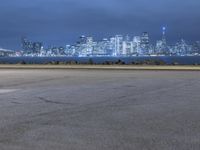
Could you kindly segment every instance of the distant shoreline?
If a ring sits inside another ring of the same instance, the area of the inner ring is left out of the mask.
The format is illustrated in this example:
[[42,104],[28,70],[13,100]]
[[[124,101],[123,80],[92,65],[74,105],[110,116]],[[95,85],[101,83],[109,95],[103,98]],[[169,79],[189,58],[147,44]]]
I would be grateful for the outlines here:
[[29,65],[31,64],[21,65],[22,64],[16,65],[17,64],[10,65],[4,64],[6,65],[0,65],[0,69],[68,69],[85,70],[136,70],[156,71],[200,71],[200,66],[170,66],[166,65],[162,66],[144,65],[48,65]]
[[46,64],[54,65],[58,65],[56,64],[63,65],[75,65],[73,64],[81,65],[79,64],[88,65],[92,64],[95,65],[123,65],[121,64],[130,65],[200,65],[200,56],[179,56],[181,57],[173,56],[168,56],[170,57],[165,56],[162,56],[158,57],[0,57],[0,64],[39,64],[48,65]]

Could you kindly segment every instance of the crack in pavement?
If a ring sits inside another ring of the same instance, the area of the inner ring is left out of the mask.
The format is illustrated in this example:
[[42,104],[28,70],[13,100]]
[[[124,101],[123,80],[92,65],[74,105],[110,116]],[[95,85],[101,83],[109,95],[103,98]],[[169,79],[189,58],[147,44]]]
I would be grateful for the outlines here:
[[44,102],[47,103],[59,104],[66,105],[74,105],[71,103],[63,102],[59,102],[50,100],[43,97],[36,97],[38,98]]

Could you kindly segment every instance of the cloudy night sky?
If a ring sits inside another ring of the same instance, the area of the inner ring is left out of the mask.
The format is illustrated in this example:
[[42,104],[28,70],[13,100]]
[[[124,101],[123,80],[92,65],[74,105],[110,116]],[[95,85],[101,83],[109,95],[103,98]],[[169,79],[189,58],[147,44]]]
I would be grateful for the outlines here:
[[167,26],[167,38],[170,43],[172,43],[181,38],[188,40],[189,42],[193,41],[200,40],[200,0],[121,0],[0,0],[0,47],[12,49],[20,49],[20,37],[25,36],[34,41],[42,41],[46,46],[49,45],[62,46],[75,43],[80,35],[88,35],[93,36],[97,41],[104,37],[109,37],[116,34],[128,35],[132,36],[141,34],[141,32],[145,31],[149,32],[152,42],[161,38],[161,30],[162,26]]

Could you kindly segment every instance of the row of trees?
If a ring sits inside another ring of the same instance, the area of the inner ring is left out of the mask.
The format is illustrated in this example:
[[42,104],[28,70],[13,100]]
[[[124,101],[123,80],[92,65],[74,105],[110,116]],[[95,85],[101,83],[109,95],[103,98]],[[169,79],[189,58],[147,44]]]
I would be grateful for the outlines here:
[[[79,64],[88,65],[168,65],[170,64],[168,64],[162,60],[157,59],[155,60],[150,59],[148,60],[139,60],[133,61],[129,63],[125,63],[124,61],[119,59],[120,60],[114,61],[105,61],[101,63],[97,63],[92,60],[94,59],[90,59],[86,62],[80,62],[72,60],[70,61],[51,61],[43,63],[43,64],[48,65],[81,65]],[[28,63],[25,61],[21,61],[16,64],[23,64],[21,65],[30,64],[34,64],[36,63],[32,63],[28,62]],[[180,64],[176,62],[172,62],[170,65],[178,65]],[[8,64],[10,63],[0,62],[0,64]],[[192,64],[195,65],[200,65],[200,64]]]

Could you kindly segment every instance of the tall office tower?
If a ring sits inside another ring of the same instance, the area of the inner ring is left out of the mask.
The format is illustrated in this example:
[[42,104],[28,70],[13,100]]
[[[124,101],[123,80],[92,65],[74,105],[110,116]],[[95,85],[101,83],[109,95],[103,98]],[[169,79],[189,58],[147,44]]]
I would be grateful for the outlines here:
[[23,37],[22,40],[22,48],[25,54],[31,54],[38,55],[42,52],[41,51],[43,45],[42,42],[32,42],[27,39],[28,38]]
[[34,42],[33,45],[33,52],[32,50],[33,54],[40,54],[43,46],[42,42]]
[[167,47],[166,32],[166,27],[163,27],[162,30],[162,39],[158,41],[157,40],[156,47],[156,54],[159,55],[169,55],[170,53],[170,51],[168,47]]
[[72,56],[73,54],[71,50],[71,45],[66,45],[65,48],[65,54],[68,56]]
[[87,56],[92,55],[93,47],[93,38],[91,37],[81,36],[79,41],[77,43],[76,51],[77,55],[82,56]]
[[87,50],[86,51],[87,55],[92,55],[93,51],[94,44],[93,39],[93,37],[87,37],[86,40],[86,48]]
[[29,41],[26,37],[22,37],[22,40],[21,38],[23,52],[27,54],[32,53],[33,49],[33,43]]
[[163,27],[162,30],[162,40],[165,45],[166,43],[166,27]]
[[122,47],[122,55],[124,56],[128,56],[132,55],[133,51],[133,43],[134,42],[130,41],[130,36],[129,38],[128,34],[123,42]]
[[92,46],[93,42],[93,37],[86,37],[86,43],[88,46]]
[[85,44],[87,39],[86,36],[82,35],[81,37],[80,35],[80,41],[79,39],[78,44]]
[[110,50],[110,41],[106,38],[105,38],[102,40],[103,44],[103,49],[105,49],[101,51],[104,52],[104,55],[109,56],[111,56],[113,51],[112,50],[111,48]]
[[149,34],[147,32],[143,32],[141,38],[141,45],[142,55],[148,55],[149,53]]
[[80,35],[78,42],[77,40],[77,44],[76,44],[71,47],[72,51],[76,51],[74,53],[75,56],[81,56],[84,52],[85,54],[86,40],[86,36],[82,35],[81,37]]
[[115,42],[116,41],[115,37],[111,37],[109,42],[108,45],[111,57],[112,56],[116,56]]
[[141,50],[140,46],[141,44],[141,37],[139,36],[135,36],[133,39],[133,54],[137,54],[137,55],[142,53]]
[[158,55],[160,55],[164,54],[163,43],[163,41],[162,40],[158,40],[156,43],[156,49],[155,53]]
[[170,53],[170,51],[167,45],[166,34],[166,27],[163,27],[162,30],[162,38],[163,48],[163,52],[165,55],[169,55]]
[[122,53],[123,49],[123,36],[121,35],[116,35],[115,38],[115,51],[114,55],[117,56],[118,56],[122,55],[123,51]]
[[41,49],[40,56],[46,56],[47,55],[47,51],[42,45]]

